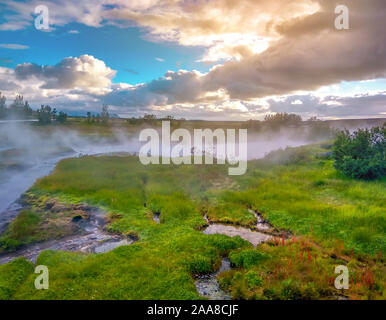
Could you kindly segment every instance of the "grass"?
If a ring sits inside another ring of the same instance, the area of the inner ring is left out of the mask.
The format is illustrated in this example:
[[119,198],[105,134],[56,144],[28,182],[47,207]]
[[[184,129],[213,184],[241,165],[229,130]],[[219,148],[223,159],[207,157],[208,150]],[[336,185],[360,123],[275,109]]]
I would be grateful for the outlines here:
[[29,275],[33,272],[33,267],[32,263],[28,262],[23,258],[19,258],[5,265],[0,265],[0,300],[4,300],[12,298],[19,286],[23,284],[26,280]]
[[[283,242],[279,241],[275,243],[266,243],[255,249],[238,250],[230,254],[230,258],[236,268],[219,275],[219,281],[222,288],[231,291],[234,298],[243,299],[261,299],[265,300],[278,299],[292,300],[301,299],[328,299],[334,296],[349,297],[353,299],[386,299],[385,282],[385,265],[381,258],[364,261],[358,260],[353,256],[344,256],[337,247],[333,253],[313,243],[313,238],[298,237]],[[346,265],[349,271],[349,290],[336,291],[333,284],[337,275],[334,271],[337,265]]]
[[[343,262],[332,257],[346,257],[345,263],[353,266],[351,271],[359,274],[360,270],[370,270],[375,284],[345,294],[355,298],[378,298],[384,296],[384,255],[386,250],[385,221],[386,180],[363,182],[342,177],[333,167],[331,160],[315,158],[315,154],[327,151],[318,145],[292,148],[270,154],[265,160],[249,161],[247,175],[229,178],[226,166],[185,166],[141,165],[136,157],[130,156],[83,157],[61,161],[52,174],[37,181],[29,193],[37,197],[54,197],[68,203],[86,202],[92,205],[103,207],[109,214],[108,230],[112,232],[137,235],[139,239],[135,244],[118,248],[105,254],[88,254],[45,251],[39,257],[37,263],[48,265],[50,272],[50,290],[37,290],[33,287],[34,275],[29,275],[8,297],[19,299],[198,299],[193,274],[211,272],[220,266],[221,256],[229,256],[236,269],[221,274],[221,285],[232,292],[234,298],[266,299],[330,298],[337,293],[330,280],[334,275],[334,266]],[[205,235],[199,231],[206,224],[202,214],[207,213],[210,220],[249,226],[255,224],[255,218],[247,209],[253,209],[263,214],[275,227],[289,230],[297,237],[312,244],[299,260],[304,245],[301,241],[282,246],[272,243],[253,249],[251,245],[238,237],[230,238],[223,235]],[[17,225],[33,225],[27,216],[21,216]],[[153,213],[160,213],[160,225],[151,219]],[[17,280],[9,279],[6,285],[10,286]],[[9,233],[9,239],[18,238],[13,233]]]

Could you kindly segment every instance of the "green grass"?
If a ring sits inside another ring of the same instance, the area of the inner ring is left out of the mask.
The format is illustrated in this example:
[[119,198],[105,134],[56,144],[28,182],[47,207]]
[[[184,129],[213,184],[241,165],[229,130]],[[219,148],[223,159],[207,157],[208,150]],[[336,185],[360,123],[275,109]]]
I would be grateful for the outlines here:
[[[213,271],[219,266],[222,256],[229,255],[237,268],[229,273],[233,277],[224,277],[223,286],[230,288],[235,298],[284,298],[326,297],[335,291],[327,280],[334,274],[330,267],[335,263],[327,256],[337,250],[342,256],[354,252],[355,257],[369,264],[380,253],[383,257],[386,250],[385,221],[386,181],[361,182],[345,178],[336,172],[330,160],[317,160],[314,154],[326,151],[317,145],[276,152],[263,160],[249,162],[247,175],[230,178],[226,166],[207,166],[141,165],[136,157],[127,156],[85,157],[61,161],[51,175],[37,181],[29,193],[42,197],[54,197],[69,203],[83,202],[102,207],[109,213],[108,231],[136,235],[140,238],[135,244],[118,248],[109,253],[95,255],[46,251],[41,254],[37,263],[48,265],[50,272],[50,290],[37,290],[33,287],[34,275],[30,275],[11,295],[12,298],[35,299],[199,299],[194,284],[193,274]],[[295,254],[280,247],[263,246],[265,253],[260,251],[238,237],[231,238],[221,235],[205,235],[199,231],[205,224],[202,214],[206,213],[211,220],[250,226],[255,222],[249,208],[262,213],[275,227],[289,230],[298,236],[306,236],[324,248],[315,253],[321,258],[319,274],[313,271],[305,281],[300,271],[308,266],[303,263],[296,263],[297,270],[273,281],[265,266],[278,267],[285,258]],[[161,224],[157,224],[151,218],[154,212],[160,213]],[[383,278],[378,279],[377,296],[382,294]],[[368,292],[356,291],[352,294],[369,297]],[[260,291],[261,285],[272,291]],[[25,217],[21,217],[25,224],[30,224]],[[315,291],[310,283],[317,283]]]
[[19,258],[5,265],[0,265],[0,300],[4,300],[9,299],[14,295],[18,288],[27,278],[33,271],[33,267],[32,263],[28,262],[23,258]]

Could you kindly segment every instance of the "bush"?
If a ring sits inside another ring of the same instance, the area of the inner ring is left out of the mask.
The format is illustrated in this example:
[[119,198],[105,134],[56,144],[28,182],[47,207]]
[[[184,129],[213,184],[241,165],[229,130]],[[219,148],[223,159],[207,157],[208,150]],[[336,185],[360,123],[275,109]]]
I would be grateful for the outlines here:
[[346,130],[339,133],[338,134],[333,146],[332,156],[335,161],[334,166],[337,169],[347,176],[352,178],[369,180],[374,179],[381,178],[386,176],[386,126],[384,123],[383,127],[375,127],[370,130],[366,129],[359,129],[351,134]]
[[246,273],[245,276],[246,281],[249,287],[259,287],[262,285],[263,281],[261,277],[255,272],[254,271],[250,271]]
[[201,255],[195,255],[192,259],[192,260],[188,262],[188,268],[191,273],[196,274],[200,274],[209,273],[213,272],[212,262],[211,259]]
[[229,256],[231,263],[237,267],[249,268],[255,265],[268,257],[267,254],[260,252],[255,249],[248,249],[240,252],[232,252]]

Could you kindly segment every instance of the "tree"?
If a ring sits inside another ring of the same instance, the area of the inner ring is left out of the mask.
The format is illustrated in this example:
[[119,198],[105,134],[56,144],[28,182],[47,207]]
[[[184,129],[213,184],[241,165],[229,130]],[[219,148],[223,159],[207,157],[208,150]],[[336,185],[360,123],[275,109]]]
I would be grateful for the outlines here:
[[56,116],[56,121],[59,123],[64,124],[62,123],[66,122],[67,118],[67,114],[63,112],[60,111],[57,117]]
[[152,114],[146,114],[143,116],[143,120],[146,124],[147,123],[151,125],[155,123],[157,119],[156,115]]
[[298,125],[302,122],[302,118],[298,115],[294,114],[282,113],[278,113],[274,114],[266,115],[264,119],[265,123],[269,124],[272,127],[278,127],[292,125]]
[[54,120],[56,120],[56,116],[57,112],[56,108],[52,108],[54,109],[51,111],[52,120],[56,121]]
[[100,116],[101,118],[101,120],[103,124],[107,124],[109,119],[108,107],[107,105],[103,105],[102,107],[102,111]]
[[0,93],[0,119],[6,117],[6,97],[1,94],[1,91]]
[[32,108],[29,105],[28,101],[25,101],[23,108],[23,113],[25,117],[28,117],[32,116],[33,112]]
[[46,105],[47,106],[41,105],[40,110],[37,110],[37,114],[38,120],[40,124],[47,124],[51,123],[52,117],[52,110],[50,106]]
[[145,114],[143,117],[143,119],[147,121],[151,121],[156,120],[156,115],[152,114]]
[[307,120],[310,122],[320,122],[322,121],[315,116],[311,117]]
[[29,118],[33,115],[33,111],[31,107],[29,105],[28,101],[24,101],[23,96],[21,95],[17,95],[14,100],[9,107],[8,109],[5,104],[6,98],[0,94],[0,118],[4,118],[9,117],[20,119]]
[[21,95],[17,95],[14,100],[14,101],[10,106],[11,112],[16,115],[20,115],[22,114],[24,109],[24,105],[23,96]]
[[334,163],[334,167],[346,175],[353,178],[369,180],[384,177],[386,176],[386,123],[381,127],[376,127],[369,130],[367,129],[359,129],[351,134],[347,130],[339,132],[333,146],[333,150],[332,155],[335,161]]
[[87,123],[91,123],[91,112],[87,112]]

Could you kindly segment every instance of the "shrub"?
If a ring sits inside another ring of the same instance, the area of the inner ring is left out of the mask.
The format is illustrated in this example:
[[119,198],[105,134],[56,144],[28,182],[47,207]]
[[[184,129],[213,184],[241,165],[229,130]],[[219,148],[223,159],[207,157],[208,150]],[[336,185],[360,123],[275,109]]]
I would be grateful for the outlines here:
[[347,176],[352,178],[370,180],[380,178],[386,176],[386,126],[384,123],[383,127],[376,127],[369,130],[367,129],[359,129],[351,134],[347,130],[339,132],[334,143],[332,155],[335,161],[334,166],[337,169]]
[[302,295],[299,284],[298,282],[292,279],[289,279],[282,282],[281,299],[288,300],[298,300],[302,298]]
[[272,151],[266,155],[264,159],[274,164],[285,165],[300,164],[310,162],[312,159],[313,155],[312,151],[307,148],[301,147],[294,148],[292,147],[288,147],[286,148]]
[[255,287],[255,286],[259,287],[261,286],[263,281],[261,277],[255,272],[254,271],[250,271],[246,273],[245,276],[246,281],[249,287]]
[[255,265],[261,261],[267,258],[267,255],[258,251],[254,249],[249,249],[239,252],[232,252],[229,256],[230,259],[232,263],[233,264],[237,267],[249,268]]
[[196,274],[208,273],[213,272],[212,261],[208,258],[204,256],[200,255],[195,255],[192,259],[192,260],[188,262],[188,268],[191,273]]

